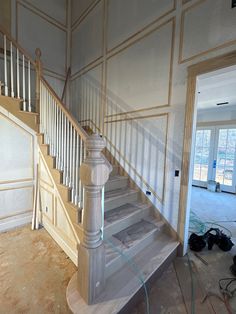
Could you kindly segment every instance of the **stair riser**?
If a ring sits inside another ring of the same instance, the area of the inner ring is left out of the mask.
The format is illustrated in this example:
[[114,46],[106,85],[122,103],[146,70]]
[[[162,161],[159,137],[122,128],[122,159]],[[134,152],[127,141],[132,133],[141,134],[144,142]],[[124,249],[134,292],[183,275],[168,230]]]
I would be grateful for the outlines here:
[[42,134],[38,134],[37,136],[39,145],[45,144],[44,143],[44,135]]
[[112,209],[123,205],[127,203],[133,202],[138,200],[138,197],[139,193],[137,192],[135,192],[131,194],[118,197],[111,200],[105,200],[105,211],[111,210]]
[[44,156],[46,160],[47,164],[49,167],[50,168],[52,169],[55,168],[56,165],[55,158],[49,155],[45,155],[47,156],[44,155]]
[[106,265],[105,276],[107,278],[117,271],[118,270],[127,263],[128,260],[133,258],[134,256],[140,252],[154,241],[156,240],[157,236],[160,231],[159,230],[155,230],[146,237],[139,242],[124,253],[124,256],[125,254],[126,258],[120,255],[109,263],[110,264]]
[[107,226],[104,230],[104,234],[106,238],[110,238],[112,235],[117,233],[122,230],[127,228],[132,225],[136,223],[142,219],[146,217],[151,214],[151,210],[150,208],[147,208],[143,209],[133,213],[132,215],[124,217],[123,219],[116,222],[112,224]]
[[[177,246],[171,253],[162,263],[149,277],[145,282],[145,287],[149,290],[156,281],[162,276],[163,272],[167,270],[176,257],[177,255]],[[136,305],[140,302],[140,300],[145,298],[145,292],[142,284],[140,287],[133,297],[126,304],[122,309],[122,313],[131,313]]]
[[105,277],[107,278],[117,271],[118,270],[124,265],[127,264],[127,260],[130,259],[131,259],[154,241],[156,240],[158,233],[162,232],[161,231],[157,229],[148,235],[142,240],[134,246],[129,249],[124,253],[126,257],[127,258],[125,258],[120,255],[109,263],[110,264],[106,265]]
[[110,177],[114,176],[119,174],[118,167],[117,166],[113,166],[113,168],[110,174]]
[[56,169],[50,169],[52,170],[52,174],[54,181],[55,179],[56,184],[61,184],[63,179],[63,175],[62,172],[61,172]]
[[44,155],[45,156],[49,155],[49,146],[47,145],[40,145],[40,148],[42,152]]
[[71,198],[71,190],[65,186],[61,185],[57,185],[57,187],[59,191],[61,197],[64,202],[70,202]]
[[107,182],[105,186],[105,192],[106,192],[118,189],[127,187],[128,185],[128,178],[124,177],[121,178],[123,179],[118,179],[113,181]]

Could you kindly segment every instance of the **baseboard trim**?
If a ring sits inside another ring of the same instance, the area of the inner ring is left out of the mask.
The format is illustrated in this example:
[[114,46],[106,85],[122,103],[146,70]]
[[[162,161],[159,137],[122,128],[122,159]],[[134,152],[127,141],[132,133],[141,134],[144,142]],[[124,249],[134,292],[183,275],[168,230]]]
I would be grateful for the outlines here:
[[31,222],[32,218],[32,213],[30,210],[30,212],[19,214],[18,215],[6,218],[0,219],[0,232],[5,232],[12,229],[25,225]]

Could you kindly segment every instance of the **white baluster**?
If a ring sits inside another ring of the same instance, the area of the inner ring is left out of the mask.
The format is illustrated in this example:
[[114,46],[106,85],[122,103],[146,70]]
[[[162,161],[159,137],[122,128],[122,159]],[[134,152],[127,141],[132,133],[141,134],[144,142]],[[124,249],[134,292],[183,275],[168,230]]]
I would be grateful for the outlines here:
[[69,186],[72,187],[72,123],[70,126],[70,169],[69,182]]
[[20,96],[20,75],[19,60],[19,51],[17,47],[17,61],[16,59],[17,65],[17,69],[16,67],[17,75],[17,97],[19,100]]
[[11,87],[11,97],[15,98],[14,97],[14,80],[13,65],[13,49],[12,42],[10,42],[10,71]]
[[77,132],[76,137],[76,149],[75,166],[75,204],[77,207],[78,203],[78,185],[79,181],[78,183],[79,177],[78,179],[79,175],[79,136]]
[[63,180],[63,184],[67,185],[66,184],[66,176],[67,168],[66,170],[67,166],[66,157],[67,157],[66,150],[67,132],[66,130],[67,128],[67,121],[66,121],[67,119],[65,115],[64,116],[64,146],[63,144],[64,149],[63,151],[64,157],[64,167]]
[[[82,208],[83,194],[83,189],[80,177],[79,180],[79,199],[80,197],[79,207]],[[83,142],[81,136],[80,139],[80,143],[79,158],[79,166],[80,168],[83,160],[82,153],[83,155]]]
[[56,168],[59,169],[59,110],[57,106],[57,103],[56,106],[56,148],[57,146],[56,151]]
[[42,121],[43,113],[42,98],[43,91],[42,90],[42,84],[40,81],[40,97],[41,95],[40,100],[40,117],[39,115],[40,121],[40,133],[43,133]]
[[75,200],[75,173],[76,169],[75,164],[75,130],[73,127],[73,136],[72,153],[72,201],[74,204]]
[[69,186],[69,135],[70,123],[68,119],[67,121],[67,130],[66,134],[67,138],[66,149],[67,154],[66,159],[66,185]]
[[32,111],[31,104],[31,64],[29,59],[28,62],[28,111],[30,112]]
[[4,90],[5,96],[8,96],[8,80],[7,65],[7,42],[6,35],[4,35],[4,85],[5,83]]
[[23,98],[23,111],[26,111],[26,107],[25,92],[25,58],[23,54],[22,57],[22,80],[23,80],[22,84],[23,92],[22,90]]

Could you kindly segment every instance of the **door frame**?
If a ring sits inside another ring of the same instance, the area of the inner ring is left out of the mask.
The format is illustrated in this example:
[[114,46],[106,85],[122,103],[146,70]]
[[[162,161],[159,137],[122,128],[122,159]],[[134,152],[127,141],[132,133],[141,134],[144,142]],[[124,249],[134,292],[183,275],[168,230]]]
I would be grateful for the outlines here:
[[197,76],[210,72],[231,66],[236,65],[236,50],[198,63],[187,67],[187,84],[186,107],[185,117],[184,136],[183,146],[182,169],[179,205],[179,213],[178,232],[181,245],[179,253],[182,255],[186,255],[188,244],[188,237],[190,213],[191,185],[192,181],[191,174],[191,163],[192,159],[194,138],[193,138],[196,127],[196,111],[195,94],[196,90]]

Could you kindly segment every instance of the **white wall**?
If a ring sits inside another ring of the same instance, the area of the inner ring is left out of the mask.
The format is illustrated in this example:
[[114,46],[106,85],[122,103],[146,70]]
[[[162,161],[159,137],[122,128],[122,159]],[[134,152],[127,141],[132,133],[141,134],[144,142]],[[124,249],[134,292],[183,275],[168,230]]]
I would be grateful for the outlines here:
[[221,108],[204,110],[198,111],[197,116],[197,123],[200,123],[205,122],[203,123],[212,122],[221,122],[225,121],[228,122],[234,120],[235,122],[236,118],[236,110],[235,106],[231,106],[233,107],[225,108]]
[[[97,92],[82,92],[80,88],[84,84],[77,84],[84,78],[93,77],[99,66],[101,73],[92,84],[99,88],[104,88],[106,94],[101,105],[103,115],[133,111],[127,117],[134,120],[118,123],[106,118],[105,130],[113,145],[113,151],[124,165],[127,161],[131,166],[130,174],[145,191],[147,187],[143,182],[149,184],[154,192],[150,198],[176,231],[178,227],[180,177],[174,177],[174,169],[181,169],[184,122],[186,99],[187,66],[236,49],[236,21],[235,17],[236,9],[231,9],[231,0],[191,0],[187,1],[177,0],[132,0],[128,1],[122,0],[78,1],[74,0],[71,6],[78,9],[73,12],[72,41],[72,110],[80,121],[83,113],[79,107],[81,101],[85,102],[88,110],[100,105],[100,101],[94,100]],[[127,128],[133,123],[146,134],[144,145],[142,136],[134,135],[128,151],[121,145],[129,135],[123,133],[125,123]],[[145,160],[152,160],[149,173],[145,173],[147,166],[142,167],[139,161],[135,160],[135,154],[140,155],[143,148]],[[156,167],[155,162],[163,152],[163,157]],[[118,135],[114,139],[115,130]],[[155,149],[151,148],[154,141]],[[168,123],[164,120],[167,115]],[[159,197],[162,193],[163,188],[163,197]]]
[[66,74],[67,57],[67,43],[68,23],[67,18],[68,0],[33,0],[29,1],[25,0],[12,0],[12,35],[19,43],[30,55],[35,60],[35,49],[40,48],[42,52],[42,59],[44,74],[48,82],[55,87],[57,94],[61,97]]
[[4,231],[11,228],[30,222],[32,214],[33,206],[34,180],[35,174],[34,175],[35,138],[31,130],[12,116],[8,114],[5,110],[1,109],[0,116],[0,154],[1,158],[0,167],[0,231]]

